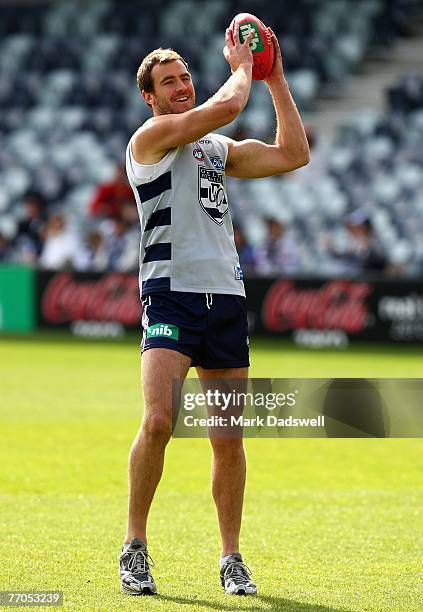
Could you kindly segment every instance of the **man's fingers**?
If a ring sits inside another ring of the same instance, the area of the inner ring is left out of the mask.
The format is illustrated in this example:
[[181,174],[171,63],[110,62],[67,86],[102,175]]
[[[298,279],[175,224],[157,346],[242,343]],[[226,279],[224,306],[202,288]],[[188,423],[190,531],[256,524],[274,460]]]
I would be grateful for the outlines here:
[[229,28],[225,30],[225,44],[228,49],[234,46],[236,47],[241,45],[248,46],[253,38],[255,34],[255,30],[251,29],[248,35],[244,39],[243,43],[241,43],[240,34],[240,28],[237,24],[233,30]]
[[234,44],[234,43],[231,30],[228,28],[225,33],[225,42],[227,47],[235,45]]
[[281,56],[281,52],[279,42],[277,37],[271,28],[269,28],[271,27],[267,28],[268,33],[269,33],[272,40],[276,56]]
[[239,26],[237,25],[235,25],[234,29],[230,29],[229,32],[233,45],[235,45],[239,44]]
[[251,29],[249,33],[245,38],[243,43],[242,44],[249,47],[249,45],[253,38],[255,34],[255,30],[253,29]]

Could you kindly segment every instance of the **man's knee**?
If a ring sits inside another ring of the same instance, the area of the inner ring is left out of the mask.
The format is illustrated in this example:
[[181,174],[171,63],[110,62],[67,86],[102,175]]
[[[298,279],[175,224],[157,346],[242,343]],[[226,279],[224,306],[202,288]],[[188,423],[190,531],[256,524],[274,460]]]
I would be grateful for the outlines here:
[[145,436],[154,441],[165,443],[169,442],[172,432],[172,419],[166,415],[158,414],[152,414],[144,417],[141,429],[141,435]]
[[241,437],[237,438],[213,437],[210,440],[212,447],[214,455],[218,457],[236,457],[243,453],[243,440]]

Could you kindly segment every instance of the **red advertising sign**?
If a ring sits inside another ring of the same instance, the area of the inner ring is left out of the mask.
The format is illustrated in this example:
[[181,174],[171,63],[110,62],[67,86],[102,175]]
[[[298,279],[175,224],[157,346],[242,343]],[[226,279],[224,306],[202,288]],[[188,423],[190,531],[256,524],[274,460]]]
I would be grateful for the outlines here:
[[41,298],[41,314],[42,320],[51,325],[55,325],[79,321],[113,321],[129,327],[136,327],[140,325],[141,309],[137,277],[122,273],[110,273],[103,276],[79,275],[64,272],[52,275],[48,278],[43,290]]
[[372,287],[369,283],[346,280],[334,280],[328,281],[317,287],[297,287],[295,282],[291,280],[278,280],[270,288],[265,295],[262,311],[262,318],[264,326],[271,331],[280,332],[294,329],[341,330],[349,334],[356,334],[361,332],[366,328],[369,316],[369,307],[367,299],[372,292]]

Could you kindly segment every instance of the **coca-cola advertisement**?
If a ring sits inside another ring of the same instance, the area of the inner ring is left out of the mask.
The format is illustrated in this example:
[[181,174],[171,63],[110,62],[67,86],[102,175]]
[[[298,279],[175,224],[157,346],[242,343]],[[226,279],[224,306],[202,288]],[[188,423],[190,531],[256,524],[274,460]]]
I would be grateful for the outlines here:
[[103,275],[86,273],[60,272],[55,273],[41,272],[38,275],[38,318],[40,327],[70,328],[76,335],[89,336],[122,336],[127,329],[136,329],[140,327],[141,309],[137,276],[123,273],[112,272]]
[[[257,335],[289,338],[299,345],[315,347],[344,347],[354,341],[411,342],[421,342],[423,338],[423,289],[419,283],[369,280],[341,279],[247,278],[245,282],[247,296],[250,336]],[[137,275],[113,272],[104,274],[63,272],[39,272],[37,277],[38,297],[38,323],[40,327],[61,328],[69,329],[76,335],[98,337],[105,336],[120,337],[128,330],[139,330],[142,310],[140,301]]]
[[296,279],[290,278],[274,279],[256,278],[247,280],[246,284],[250,329],[251,335],[277,336],[292,339],[296,344],[314,347],[343,347],[355,341],[401,342],[421,342],[423,338],[423,288],[420,283],[376,280],[346,279]]
[[349,334],[356,334],[365,330],[368,324],[369,314],[368,298],[374,290],[368,283],[343,280],[335,280],[329,281],[317,287],[299,287],[295,281],[289,280],[280,280],[273,284],[267,292],[265,296],[262,308],[262,317],[263,323],[270,331],[279,332],[296,329],[342,330]]

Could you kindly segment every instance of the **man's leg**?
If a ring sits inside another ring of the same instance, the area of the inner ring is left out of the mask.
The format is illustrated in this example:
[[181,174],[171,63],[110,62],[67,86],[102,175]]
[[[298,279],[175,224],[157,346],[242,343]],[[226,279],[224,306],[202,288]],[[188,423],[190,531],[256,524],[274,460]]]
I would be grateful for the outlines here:
[[[213,451],[212,480],[212,491],[217,510],[222,543],[222,550],[220,562],[220,578],[222,586],[227,594],[240,595],[252,595],[257,593],[257,585],[252,581],[250,571],[244,563],[239,550],[239,539],[241,524],[244,492],[246,475],[246,463],[242,437],[242,429],[233,428],[231,432],[232,436],[216,435],[211,431],[210,440]],[[234,385],[234,392],[245,392],[248,373],[248,368],[239,368],[208,370],[198,367],[197,372],[204,390],[216,388],[227,392],[226,385],[216,380],[225,378],[240,381]],[[233,406],[230,412],[234,415],[239,415],[243,407]],[[216,413],[210,406],[209,411]]]
[[[222,558],[239,551],[239,537],[241,524],[246,472],[246,463],[242,437],[231,438],[219,437],[210,437],[213,452],[212,473],[212,493],[217,509],[222,545]],[[200,379],[206,381],[205,386],[208,380],[228,378],[233,379],[244,379],[248,377],[248,368],[238,368],[210,370],[197,367],[197,372]]]
[[144,414],[141,428],[136,436],[131,449],[129,459],[129,490],[128,525],[124,543],[129,543],[134,537],[147,544],[146,527],[147,519],[152,500],[163,471],[165,449],[172,433],[172,384],[174,379],[184,380],[186,376],[191,363],[191,358],[173,350],[158,348],[153,348],[144,352],[142,359],[142,383],[144,399]]

